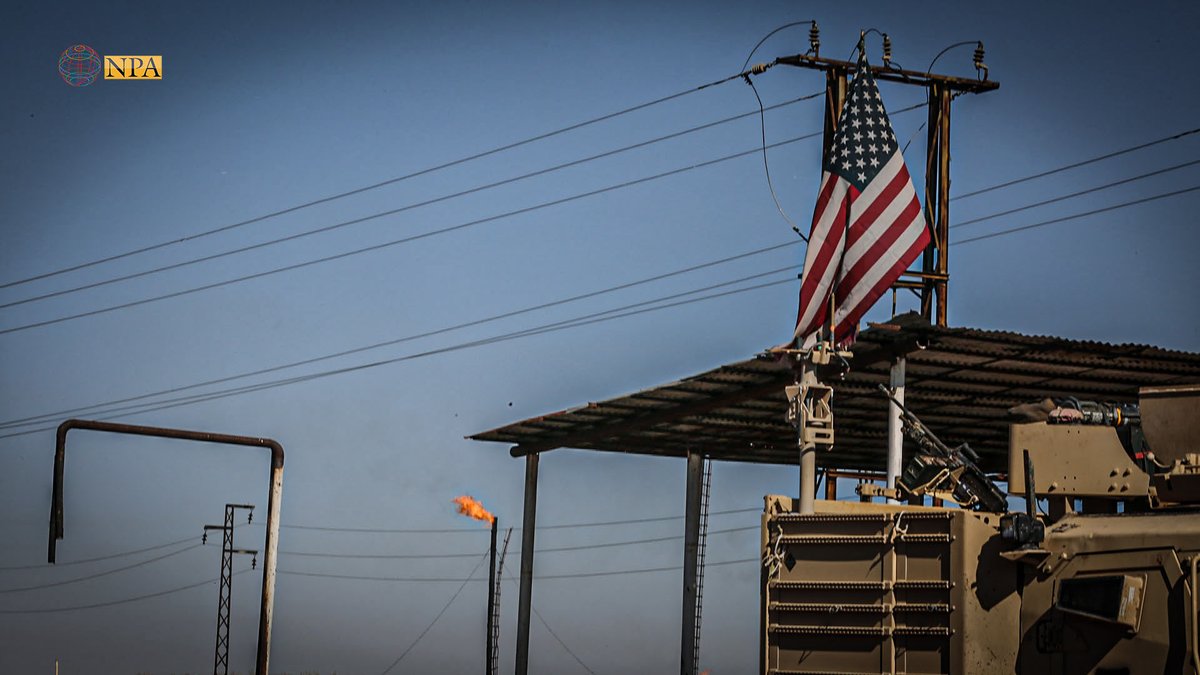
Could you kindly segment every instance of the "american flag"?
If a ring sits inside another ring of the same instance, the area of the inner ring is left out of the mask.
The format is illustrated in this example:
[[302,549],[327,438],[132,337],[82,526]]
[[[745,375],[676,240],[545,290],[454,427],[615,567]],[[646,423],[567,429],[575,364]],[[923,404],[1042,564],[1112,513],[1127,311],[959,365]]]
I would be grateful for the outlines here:
[[802,277],[798,317],[794,340],[799,344],[811,344],[828,317],[830,293],[834,293],[834,335],[839,345],[853,340],[861,317],[925,248],[931,238],[914,188],[865,57],[860,54],[856,76],[852,83],[830,149],[823,162],[823,174],[810,233]]

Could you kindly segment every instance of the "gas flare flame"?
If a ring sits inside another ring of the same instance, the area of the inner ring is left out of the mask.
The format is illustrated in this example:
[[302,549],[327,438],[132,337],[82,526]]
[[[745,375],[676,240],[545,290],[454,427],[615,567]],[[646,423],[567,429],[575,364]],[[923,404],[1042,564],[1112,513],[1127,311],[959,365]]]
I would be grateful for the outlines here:
[[484,508],[480,502],[468,495],[457,496],[453,501],[458,505],[458,513],[475,519],[493,523],[495,519],[494,515]]

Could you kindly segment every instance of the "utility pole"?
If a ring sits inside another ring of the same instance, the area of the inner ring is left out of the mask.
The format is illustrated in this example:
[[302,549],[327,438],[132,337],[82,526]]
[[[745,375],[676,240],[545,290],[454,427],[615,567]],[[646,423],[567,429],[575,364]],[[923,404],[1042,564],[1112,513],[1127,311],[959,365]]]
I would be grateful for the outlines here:
[[208,531],[219,530],[223,533],[220,584],[218,602],[215,655],[214,660],[214,675],[228,675],[230,618],[232,583],[232,560],[234,554],[249,554],[253,556],[252,568],[256,567],[257,550],[233,548],[234,518],[236,510],[248,510],[247,523],[252,521],[254,505],[241,504],[225,504],[224,525],[204,525],[203,530],[202,543],[207,543]]
[[[923,255],[920,270],[909,270],[893,285],[893,289],[909,289],[917,293],[920,299],[922,316],[939,326],[947,326],[950,175],[950,112],[952,99],[964,93],[978,94],[999,89],[999,82],[989,80],[982,42],[978,44],[972,60],[980,79],[973,79],[900,69],[891,63],[891,42],[885,35],[883,66],[869,66],[875,79],[922,87],[928,90],[927,150],[925,184],[925,215],[932,237]],[[857,71],[857,63],[821,57],[817,51],[819,41],[809,53],[780,57],[767,66],[784,65],[825,71],[826,75],[824,146],[826,155],[839,122],[847,90],[847,77]]]

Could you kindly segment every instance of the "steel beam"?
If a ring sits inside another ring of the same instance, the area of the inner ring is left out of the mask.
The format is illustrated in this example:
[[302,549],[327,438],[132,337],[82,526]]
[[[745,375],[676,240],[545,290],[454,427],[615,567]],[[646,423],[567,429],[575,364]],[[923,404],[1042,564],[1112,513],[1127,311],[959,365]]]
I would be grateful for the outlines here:
[[680,654],[682,675],[694,675],[695,635],[699,534],[704,458],[700,452],[689,451],[687,458],[686,478],[683,588],[681,647]]
[[[895,488],[902,469],[903,455],[903,439],[901,415],[901,410],[896,403],[888,402],[888,437],[887,478],[886,487]],[[900,405],[904,405],[905,387],[905,370],[906,358],[897,358],[891,367],[890,380],[890,388],[893,396]],[[899,504],[899,500],[887,499],[888,503]]]
[[514,675],[527,675],[529,662],[529,635],[535,540],[538,467],[540,455],[535,453],[526,456],[525,490],[522,529],[521,563],[516,654]]
[[567,433],[540,441],[513,446],[510,450],[510,456],[520,457],[564,447],[573,447],[578,443],[595,441],[649,428],[661,423],[671,421],[691,415],[699,414],[734,403],[779,391],[781,385],[777,382],[770,382],[760,385],[723,394],[701,401],[659,410],[614,424],[604,425]]

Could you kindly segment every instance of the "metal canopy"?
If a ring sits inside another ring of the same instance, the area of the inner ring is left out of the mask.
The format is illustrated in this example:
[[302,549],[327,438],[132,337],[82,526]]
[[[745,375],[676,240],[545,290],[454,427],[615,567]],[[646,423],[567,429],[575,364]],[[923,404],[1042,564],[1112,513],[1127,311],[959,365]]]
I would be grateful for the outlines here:
[[[891,360],[899,355],[907,358],[907,405],[950,445],[966,441],[980,454],[984,470],[996,472],[1007,470],[1008,408],[1039,399],[1068,397],[1116,402],[1136,401],[1139,387],[1200,382],[1200,354],[1168,350],[1146,345],[1119,345],[978,329],[934,327],[913,313],[874,325],[860,334],[845,379],[834,383],[836,446],[819,454],[820,465],[854,470],[881,470],[886,462],[887,405],[875,386],[887,382]],[[764,355],[634,394],[529,419],[471,436],[475,440],[511,443],[514,456],[564,447],[685,458],[689,449],[720,460],[786,464],[799,462],[794,429],[784,420],[784,386],[794,379],[789,364]]]

